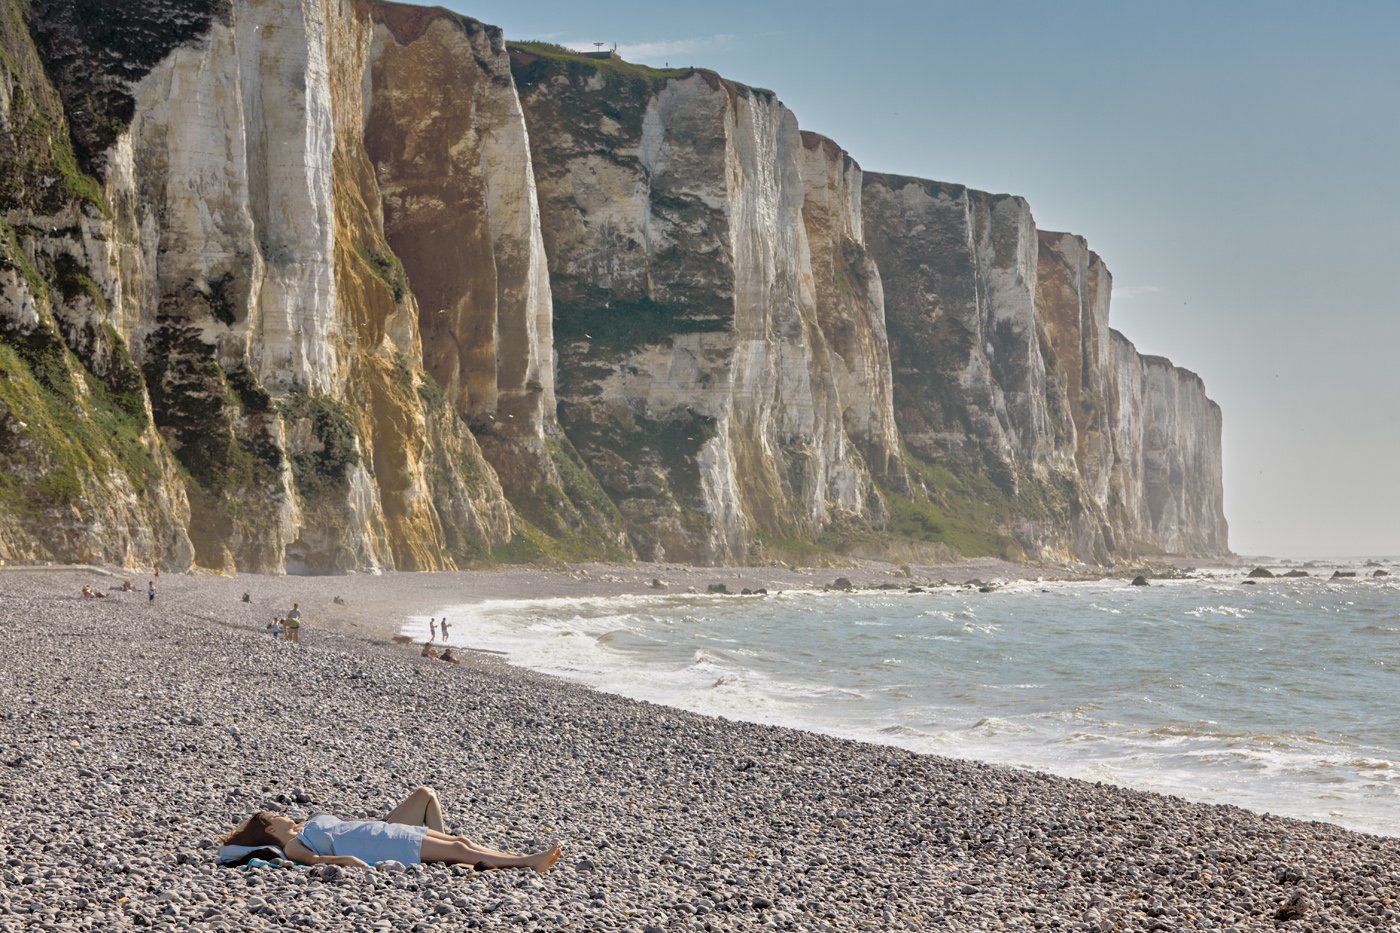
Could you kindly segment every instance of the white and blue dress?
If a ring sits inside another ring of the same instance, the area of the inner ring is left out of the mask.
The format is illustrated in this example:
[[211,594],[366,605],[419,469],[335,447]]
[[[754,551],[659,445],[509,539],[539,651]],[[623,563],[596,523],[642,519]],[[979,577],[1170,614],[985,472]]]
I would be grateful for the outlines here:
[[314,854],[322,856],[354,856],[372,866],[385,861],[395,861],[405,864],[414,864],[421,861],[421,845],[428,832],[428,827],[385,822],[381,820],[343,820],[327,814],[317,814],[306,822],[297,838]]

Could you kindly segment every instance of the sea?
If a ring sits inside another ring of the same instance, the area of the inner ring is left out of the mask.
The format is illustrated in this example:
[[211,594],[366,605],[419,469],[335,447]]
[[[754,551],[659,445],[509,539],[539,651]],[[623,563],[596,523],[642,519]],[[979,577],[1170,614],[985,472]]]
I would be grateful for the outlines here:
[[[1246,586],[1241,571],[1133,586],[1124,581],[1010,583],[985,593],[969,587],[841,592],[793,590],[756,596],[661,593],[643,596],[492,601],[448,608],[453,644],[505,653],[510,662],[625,696],[733,719],[795,727],[943,756],[977,760],[1339,824],[1360,831],[1400,837],[1400,566],[1383,578],[1358,561],[1356,578],[1327,579],[1330,569],[1305,578],[1261,580]],[[406,630],[424,638],[428,620],[414,619]]]

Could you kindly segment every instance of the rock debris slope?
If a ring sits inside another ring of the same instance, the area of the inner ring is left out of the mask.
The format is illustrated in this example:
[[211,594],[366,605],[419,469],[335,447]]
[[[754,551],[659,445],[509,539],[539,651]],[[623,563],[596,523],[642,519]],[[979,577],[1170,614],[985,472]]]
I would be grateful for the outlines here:
[[1220,414],[1197,379],[1110,336],[1108,270],[1078,237],[1037,231],[1025,200],[936,182],[864,173],[835,142],[804,131],[775,95],[696,69],[657,70],[527,42],[508,46],[499,30],[447,11],[368,0],[13,0],[0,5],[0,525],[0,557],[302,573],[445,568],[480,558],[669,559],[719,563],[804,553],[920,549],[1105,563],[1154,553],[1219,554],[1228,548],[1220,490]]

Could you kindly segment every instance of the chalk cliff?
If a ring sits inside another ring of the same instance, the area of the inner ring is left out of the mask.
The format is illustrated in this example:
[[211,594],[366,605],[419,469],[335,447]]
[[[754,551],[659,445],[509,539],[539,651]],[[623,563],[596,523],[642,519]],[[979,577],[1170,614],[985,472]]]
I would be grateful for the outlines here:
[[[560,415],[564,428],[620,508],[641,556],[711,562],[752,558],[756,539],[814,538],[834,524],[871,521],[881,510],[868,470],[847,430],[837,371],[850,372],[831,352],[819,318],[804,208],[803,143],[793,116],[774,96],[701,71],[658,71],[522,48],[512,54],[530,136],[555,305]],[[883,426],[864,431],[885,460],[891,456]],[[865,411],[879,402],[861,401],[852,417],[858,425]]]
[[[1218,408],[1206,398],[1200,380],[1158,358],[1142,358],[1108,327],[1112,279],[1103,261],[1075,235],[1038,231],[1025,200],[927,180],[867,173],[864,205],[869,243],[884,282],[894,377],[896,415],[904,440],[916,458],[944,469],[943,481],[958,496],[974,496],[993,507],[980,520],[1005,532],[1027,556],[1100,562],[1155,553],[1218,554],[1227,550],[1219,465],[1221,424]],[[989,475],[998,490],[978,490],[972,476]]]
[[1108,562],[1150,552],[1217,554],[1227,549],[1220,480],[1220,413],[1196,376],[1138,352],[1108,326],[1110,274],[1080,237],[1038,231],[1025,200],[924,180],[866,173],[834,141],[801,130],[776,96],[695,68],[661,71],[529,43],[508,46],[498,29],[446,11],[370,0],[15,0],[0,3],[0,558],[289,572],[448,568],[476,558],[655,559],[725,562],[907,542],[972,553]]
[[830,347],[847,433],[861,450],[874,477],[900,490],[908,484],[893,407],[893,394],[883,288],[878,269],[865,246],[863,202],[863,174],[860,166],[833,141],[803,130],[800,169],[804,186],[803,217],[810,247],[810,261],[819,326]]
[[[73,207],[86,221],[58,236],[26,238],[25,247],[40,258],[80,251],[87,290],[73,301],[49,288],[39,302],[95,331],[111,330],[144,376],[144,397],[161,442],[181,466],[170,496],[188,501],[188,552],[170,546],[144,556],[169,562],[259,571],[442,568],[510,537],[509,507],[475,440],[422,373],[418,305],[383,234],[381,197],[362,142],[373,24],[369,4],[323,0],[206,4],[151,0],[115,7],[74,1],[34,7],[33,32],[51,60],[67,110],[82,113],[93,128],[72,134],[87,147],[85,167],[101,176],[97,207]],[[98,549],[94,558],[125,561],[126,556]]]
[[1116,402],[1110,427],[1115,455],[1110,486],[1110,507],[1125,538],[1124,551],[1179,554],[1219,554],[1228,552],[1228,527],[1223,516],[1223,487],[1220,467],[1222,416],[1219,406],[1207,397],[1201,378],[1159,356],[1142,356],[1125,336],[1112,330],[1109,348],[1109,385]]

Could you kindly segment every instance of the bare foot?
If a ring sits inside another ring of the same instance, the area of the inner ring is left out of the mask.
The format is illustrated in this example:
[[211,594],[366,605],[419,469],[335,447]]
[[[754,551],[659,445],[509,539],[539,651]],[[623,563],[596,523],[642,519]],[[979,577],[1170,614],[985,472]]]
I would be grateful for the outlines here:
[[534,868],[538,872],[542,874],[548,871],[559,859],[562,851],[561,845],[557,844],[553,849],[534,854],[530,857],[531,861],[530,867]]

